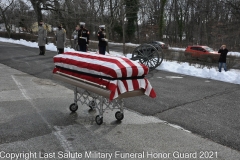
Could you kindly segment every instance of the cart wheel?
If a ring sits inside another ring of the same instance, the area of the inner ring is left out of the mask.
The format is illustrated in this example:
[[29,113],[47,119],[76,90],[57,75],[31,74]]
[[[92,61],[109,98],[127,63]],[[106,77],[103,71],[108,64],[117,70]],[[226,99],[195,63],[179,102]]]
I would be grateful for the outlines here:
[[95,107],[95,103],[97,103],[93,100],[89,102],[89,106],[92,111]]
[[99,125],[101,125],[103,122],[103,117],[100,117],[98,114],[95,119],[96,123]]
[[[137,60],[141,63],[145,65],[149,68],[150,71],[153,70],[161,64],[160,61],[159,53],[163,53],[162,52],[158,52],[158,50],[153,46],[149,44],[143,44],[135,48],[133,52],[132,51],[132,56],[131,60],[132,60],[136,61]],[[161,60],[162,62],[162,58],[161,56]]]
[[120,121],[124,118],[124,114],[119,111],[118,110],[115,114],[115,118],[119,121]]
[[70,110],[70,111],[74,112],[77,111],[78,107],[78,105],[74,103],[72,104],[71,104],[69,108]]

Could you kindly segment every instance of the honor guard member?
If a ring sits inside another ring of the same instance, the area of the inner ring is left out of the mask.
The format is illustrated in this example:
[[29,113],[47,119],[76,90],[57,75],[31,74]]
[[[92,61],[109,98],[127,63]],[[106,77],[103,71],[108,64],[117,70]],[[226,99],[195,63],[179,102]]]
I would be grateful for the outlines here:
[[108,43],[108,39],[106,37],[105,29],[105,25],[100,25],[99,28],[98,36],[99,44],[98,42],[99,49],[99,53],[103,55],[105,55],[106,49],[106,47]]
[[89,43],[89,31],[85,28],[85,24],[84,22],[80,22],[80,30],[78,32],[78,44],[80,48],[80,51],[86,52],[87,51],[87,47]]
[[47,32],[43,25],[44,25],[43,21],[42,20],[39,22],[38,31],[38,44],[40,52],[39,55],[44,55],[45,53],[45,46],[47,38]]
[[58,27],[57,31],[56,29],[56,34],[55,36],[56,40],[56,44],[58,52],[58,54],[64,53],[64,49],[66,40],[66,31],[62,26],[62,24],[59,24]]
[[80,29],[80,25],[77,25],[75,29],[72,34],[72,36],[74,40],[74,49],[78,51],[79,51],[78,42],[78,32]]

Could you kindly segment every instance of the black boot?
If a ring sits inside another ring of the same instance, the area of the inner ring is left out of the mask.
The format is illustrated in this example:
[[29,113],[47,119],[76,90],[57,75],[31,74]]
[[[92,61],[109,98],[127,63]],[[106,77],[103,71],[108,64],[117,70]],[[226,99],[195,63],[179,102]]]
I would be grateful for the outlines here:
[[45,46],[41,46],[39,47],[40,49],[40,54],[38,55],[44,55],[45,53]]
[[45,55],[45,46],[43,46],[42,49],[42,55]]
[[43,55],[42,54],[41,46],[39,46],[40,53],[39,54],[39,55]]

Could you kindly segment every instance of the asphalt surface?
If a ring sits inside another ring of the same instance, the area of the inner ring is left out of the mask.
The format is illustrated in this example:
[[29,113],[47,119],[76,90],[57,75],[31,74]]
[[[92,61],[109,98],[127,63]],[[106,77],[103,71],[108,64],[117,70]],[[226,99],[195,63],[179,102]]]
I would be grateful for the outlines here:
[[[38,56],[38,48],[31,48],[19,45],[0,42],[0,55],[1,71],[1,75],[0,128],[0,151],[13,152],[29,151],[45,153],[56,152],[62,150],[65,152],[72,151],[78,151],[82,153],[87,150],[90,151],[113,152],[117,151],[134,153],[143,151],[168,152],[171,154],[176,150],[183,152],[208,151],[213,151],[218,152],[219,156],[214,159],[236,159],[240,157],[240,130],[239,126],[240,96],[240,86],[228,83],[155,70],[148,75],[149,80],[157,93],[157,98],[153,99],[145,96],[124,99],[124,104],[127,109],[124,120],[120,124],[116,122],[109,116],[104,117],[104,124],[100,126],[95,124],[93,113],[89,112],[88,107],[85,107],[75,114],[70,114],[67,106],[71,104],[73,97],[72,86],[59,81],[53,78],[52,74],[52,70],[54,66],[52,57],[56,54],[55,52],[47,51],[45,56]],[[176,129],[181,127],[190,132],[188,132]],[[167,159],[179,159],[173,156]],[[179,126],[174,128],[172,124]]]

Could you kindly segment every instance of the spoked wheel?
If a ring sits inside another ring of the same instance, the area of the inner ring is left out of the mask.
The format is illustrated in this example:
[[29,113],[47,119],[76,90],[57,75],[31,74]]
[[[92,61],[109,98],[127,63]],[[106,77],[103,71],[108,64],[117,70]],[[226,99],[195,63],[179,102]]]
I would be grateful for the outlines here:
[[74,103],[69,106],[70,111],[75,112],[77,111],[78,107],[78,105]]
[[150,71],[154,69],[158,66],[160,65],[160,59],[158,50],[153,46],[149,44],[143,44],[135,48],[132,54],[132,56],[131,60],[137,61],[137,60],[141,63],[145,65],[149,68]]
[[115,114],[115,118],[119,121],[120,121],[124,118],[124,114],[119,111],[118,110]]
[[159,44],[155,44],[159,46],[157,48],[155,47],[157,49],[159,56],[159,61],[158,66],[160,66],[164,58],[164,53],[162,48]]
[[103,122],[103,117],[100,117],[98,114],[95,119],[96,123],[99,125],[101,125]]

